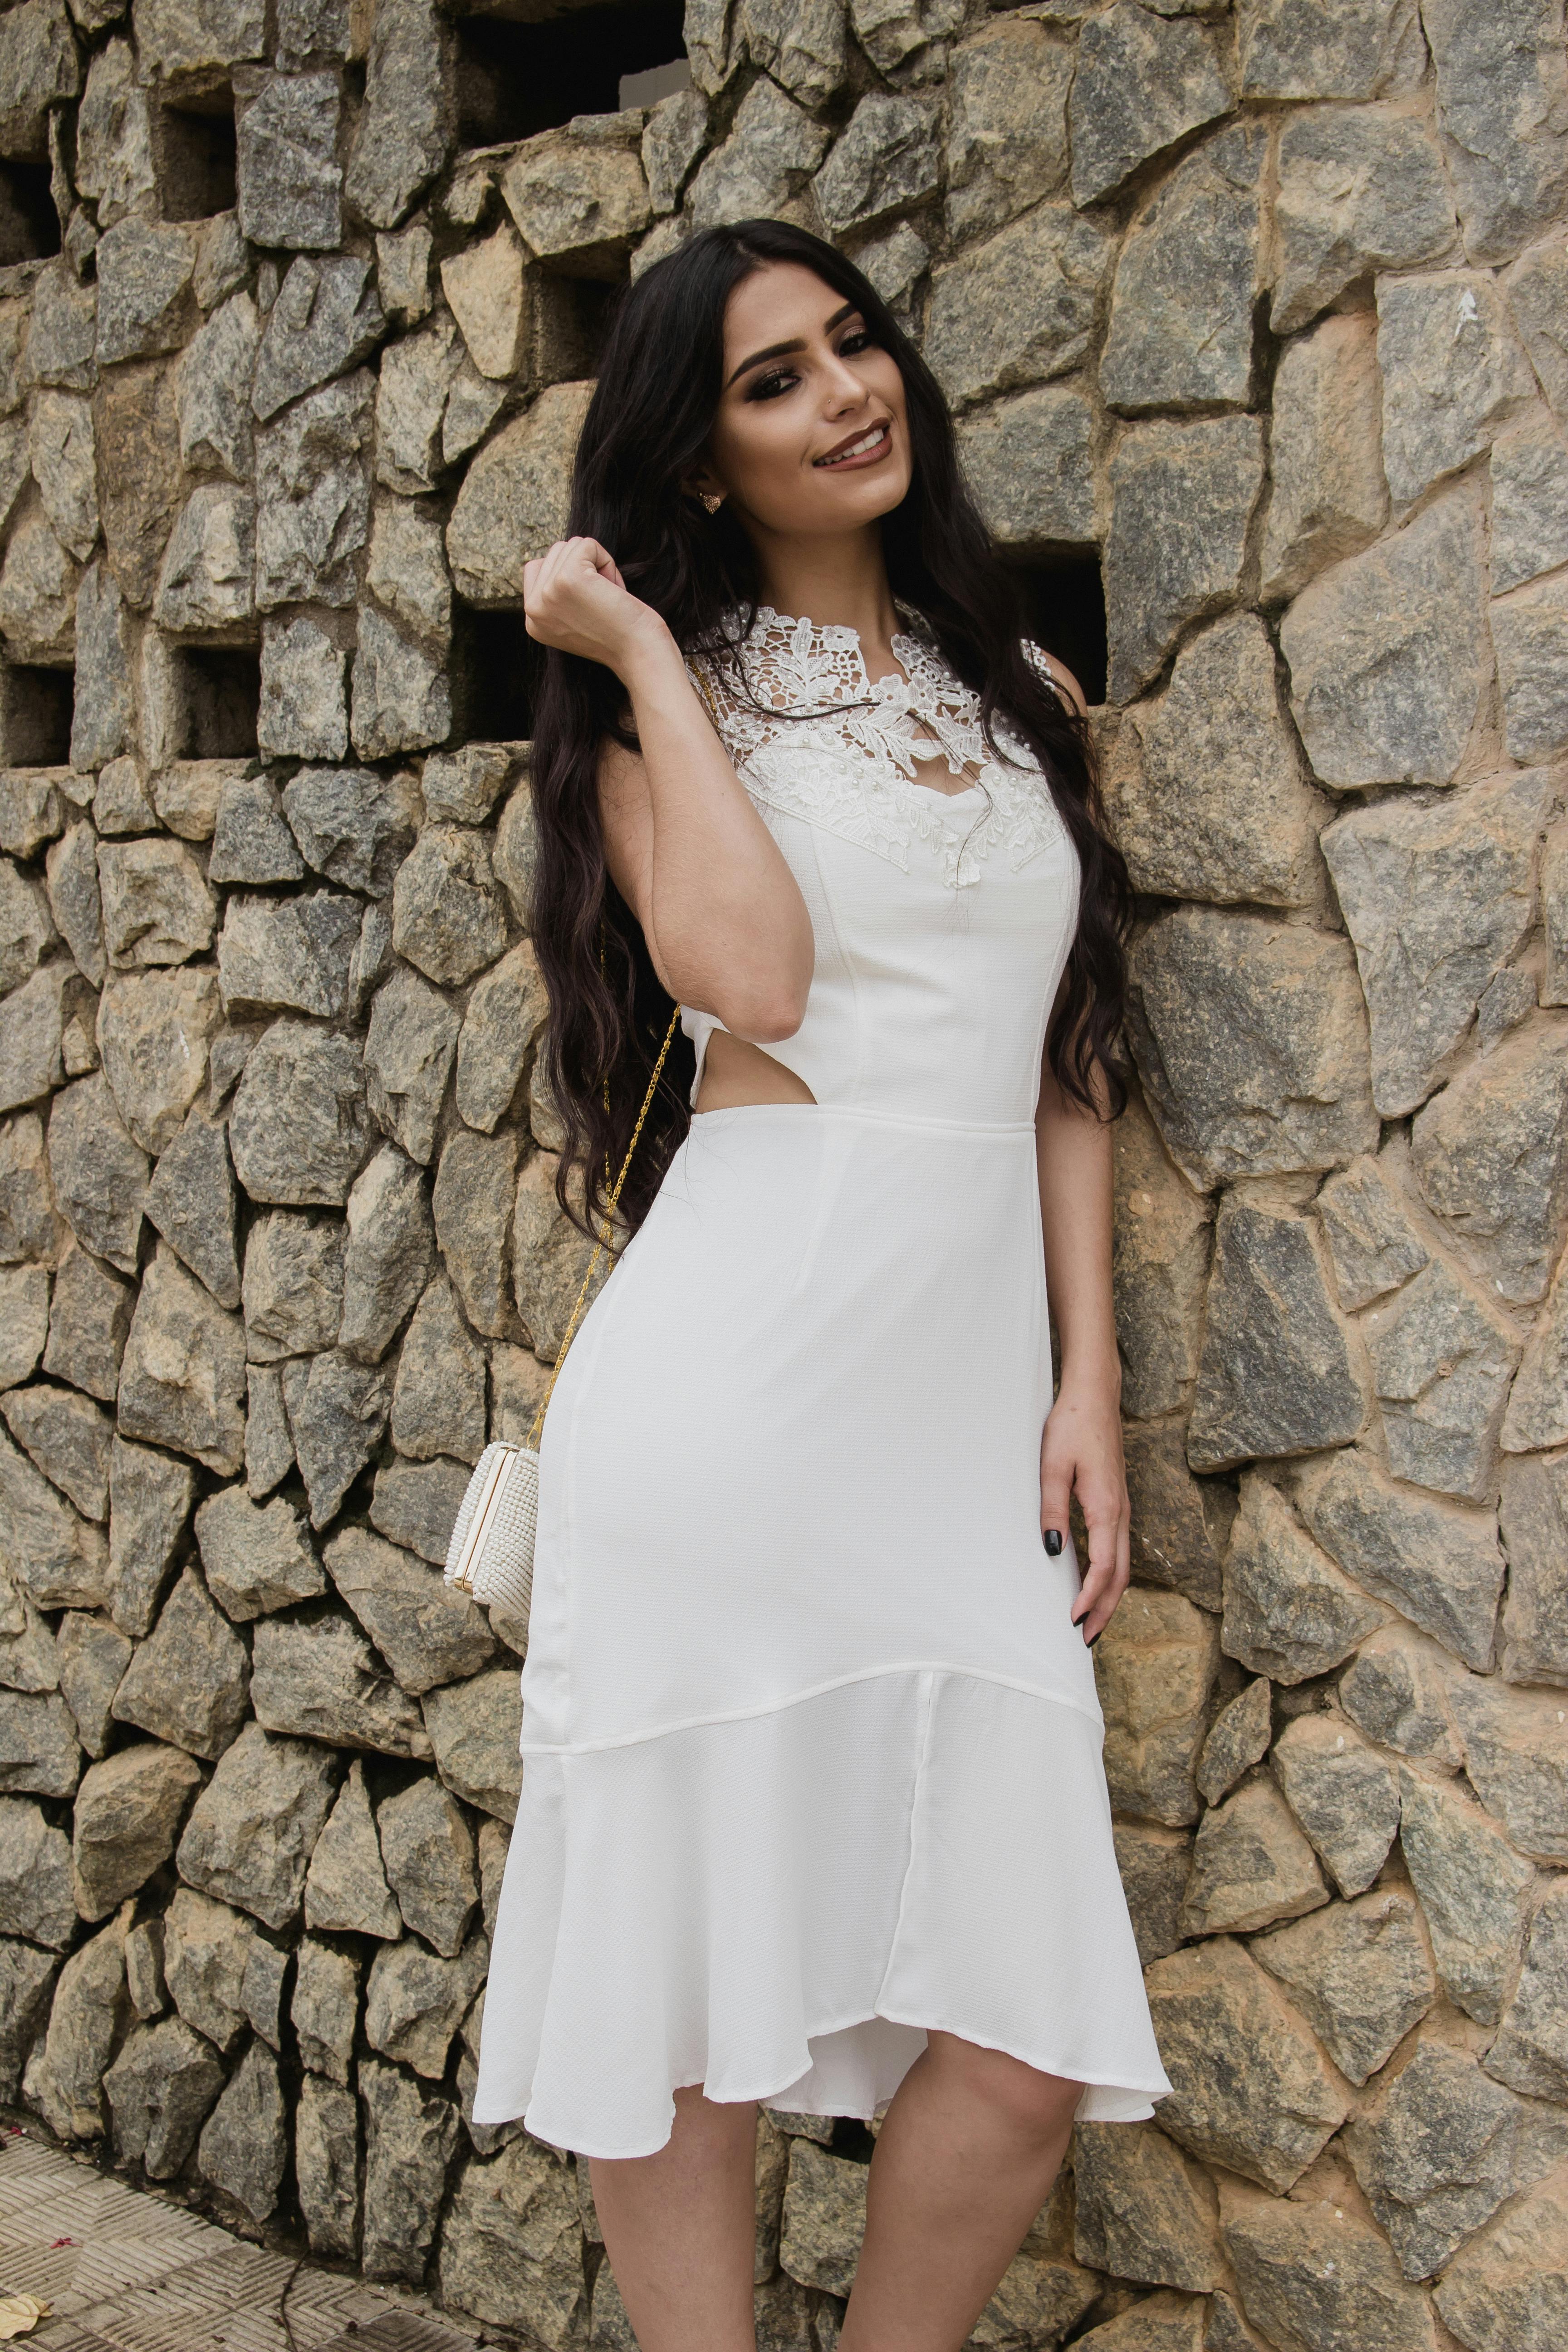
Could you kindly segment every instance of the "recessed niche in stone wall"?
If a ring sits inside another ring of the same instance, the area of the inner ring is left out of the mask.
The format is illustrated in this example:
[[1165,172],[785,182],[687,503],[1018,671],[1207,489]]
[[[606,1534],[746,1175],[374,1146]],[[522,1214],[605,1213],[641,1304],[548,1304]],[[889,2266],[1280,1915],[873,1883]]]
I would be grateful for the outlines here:
[[70,669],[6,664],[0,667],[0,764],[23,767],[60,765],[68,761],[74,696],[74,674]]
[[1032,635],[1047,650],[1057,655],[1078,678],[1091,707],[1106,699],[1108,652],[1105,599],[1098,554],[1090,550],[1078,551],[1057,559],[1044,558],[1016,567],[1025,584],[1026,606]]
[[182,709],[180,755],[196,759],[255,757],[258,750],[258,717],[259,703],[259,659],[252,649],[185,645],[175,652]]
[[[681,0],[612,0],[612,5],[573,7],[545,22],[519,22],[500,15],[466,16],[458,22],[457,82],[459,145],[481,146],[524,138],[569,121],[575,114],[616,112],[621,104],[620,80],[684,59]],[[652,103],[646,96],[628,102]]]
[[209,219],[233,207],[236,202],[237,140],[232,91],[226,86],[177,107],[165,103],[157,114],[158,177],[163,218],[172,221]]
[[455,599],[451,672],[455,718],[454,740],[482,742],[527,741],[532,737],[532,707],[541,662],[540,649],[527,636],[521,613],[503,608],[479,608]]
[[51,195],[47,166],[38,163],[14,161],[0,163],[0,267],[53,255],[60,249],[59,221]]

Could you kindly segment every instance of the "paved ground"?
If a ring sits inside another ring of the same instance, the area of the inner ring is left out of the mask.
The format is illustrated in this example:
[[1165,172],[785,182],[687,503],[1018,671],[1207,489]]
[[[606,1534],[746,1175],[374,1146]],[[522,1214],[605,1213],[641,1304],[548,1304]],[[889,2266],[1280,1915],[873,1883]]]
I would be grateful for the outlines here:
[[32,2294],[50,2305],[50,2315],[17,2343],[55,2352],[475,2352],[477,2336],[409,2299],[249,2242],[156,2195],[138,2191],[9,2125],[0,2125],[0,2294]]

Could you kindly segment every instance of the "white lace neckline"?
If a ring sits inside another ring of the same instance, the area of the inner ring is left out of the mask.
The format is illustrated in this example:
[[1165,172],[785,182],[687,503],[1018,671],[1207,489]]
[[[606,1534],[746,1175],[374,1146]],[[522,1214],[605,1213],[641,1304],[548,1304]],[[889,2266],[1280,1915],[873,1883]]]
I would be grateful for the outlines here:
[[[753,800],[857,843],[907,871],[916,840],[933,851],[948,888],[975,885],[994,845],[1002,845],[1015,872],[1065,835],[1065,828],[1035,756],[1004,720],[993,728],[1001,758],[981,730],[979,696],[961,680],[928,637],[906,627],[893,634],[890,646],[902,671],[872,680],[858,632],[846,625],[822,625],[763,605],[743,635],[734,615],[729,648],[692,662],[709,689],[725,746]],[[915,766],[944,756],[955,774],[975,767],[979,781],[953,793],[918,782]],[[1030,658],[1050,677],[1045,657],[1029,646]]]

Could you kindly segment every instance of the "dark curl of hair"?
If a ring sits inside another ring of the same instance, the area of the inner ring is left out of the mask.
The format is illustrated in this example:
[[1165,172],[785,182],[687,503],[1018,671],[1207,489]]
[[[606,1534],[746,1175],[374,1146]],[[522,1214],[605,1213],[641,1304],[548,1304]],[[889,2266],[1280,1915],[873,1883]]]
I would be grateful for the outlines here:
[[[1080,916],[1047,1046],[1049,1067],[1065,1095],[1096,1111],[1090,1066],[1104,1071],[1112,1117],[1123,1109],[1127,1093],[1113,1055],[1122,1014],[1131,894],[1125,861],[1106,835],[1088,731],[1043,681],[1024,653],[1018,583],[999,559],[960,473],[952,419],[935,378],[865,277],[829,245],[793,225],[762,219],[702,231],[648,269],[622,298],[577,449],[569,529],[608,548],[633,594],[658,611],[683,649],[719,651],[754,619],[759,587],[753,550],[726,508],[710,517],[683,486],[703,457],[721,391],[724,314],[734,289],[761,265],[801,264],[860,312],[872,340],[894,358],[904,383],[913,463],[910,491],[880,524],[891,591],[923,616],[942,655],[980,698],[984,730],[1002,713],[1037,757],[1081,860]],[[532,793],[539,844],[530,924],[549,995],[546,1073],[564,1129],[556,1194],[575,1223],[603,1219],[606,1169],[619,1171],[672,1009],[636,919],[606,872],[597,793],[598,760],[606,737],[635,749],[623,687],[608,667],[550,648],[537,697]],[[637,1230],[688,1127],[693,1049],[679,1033],[620,1197],[620,1218]]]

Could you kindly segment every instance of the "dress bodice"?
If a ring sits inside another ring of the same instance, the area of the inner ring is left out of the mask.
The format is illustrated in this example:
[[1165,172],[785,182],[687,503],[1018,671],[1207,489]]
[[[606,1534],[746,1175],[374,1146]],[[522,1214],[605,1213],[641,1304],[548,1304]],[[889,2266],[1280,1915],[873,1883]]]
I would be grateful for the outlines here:
[[[856,631],[784,617],[763,606],[734,657],[690,659],[738,775],[795,873],[812,919],[816,957],[805,1019],[794,1035],[765,1049],[805,1081],[818,1103],[916,1118],[1010,1124],[1034,1118],[1047,1021],[1078,922],[1079,858],[1035,755],[1002,720],[994,727],[1001,758],[982,735],[979,698],[913,627],[891,640],[903,674],[870,680]],[[943,758],[955,772],[973,763],[979,781],[956,793],[920,782],[918,770]],[[698,1086],[714,1016],[687,1010],[682,1024],[698,1046]],[[1049,678],[1047,658],[1031,646],[1030,656]]]

